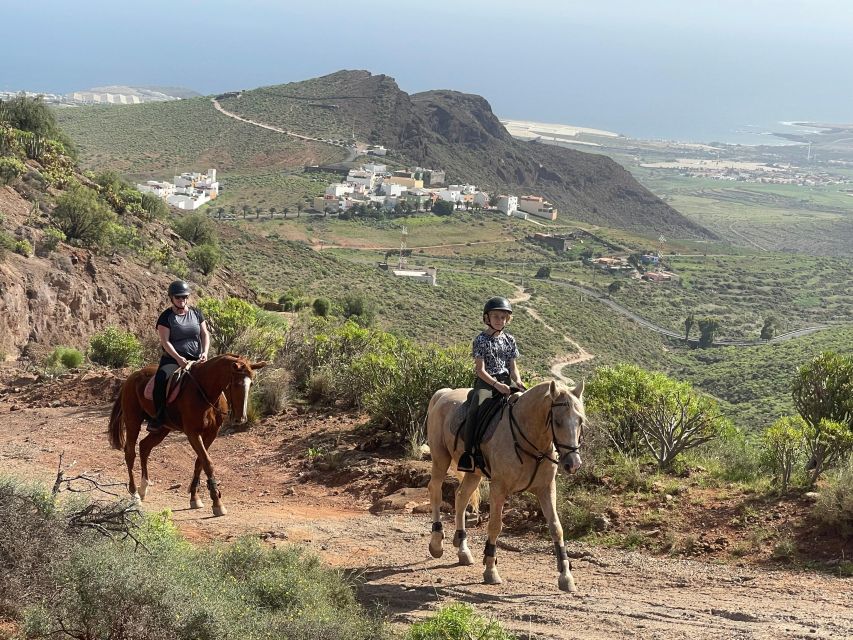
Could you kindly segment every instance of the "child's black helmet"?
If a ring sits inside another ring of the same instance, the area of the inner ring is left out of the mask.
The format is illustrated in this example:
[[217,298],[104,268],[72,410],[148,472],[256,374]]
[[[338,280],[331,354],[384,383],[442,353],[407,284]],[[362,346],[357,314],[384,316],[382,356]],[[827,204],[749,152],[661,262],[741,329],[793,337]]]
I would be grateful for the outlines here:
[[168,288],[168,293],[169,297],[184,295],[190,295],[191,291],[188,283],[182,280],[176,280],[171,283]]
[[512,307],[508,299],[501,297],[492,297],[485,303],[483,313],[484,315],[496,310],[502,310],[512,314]]

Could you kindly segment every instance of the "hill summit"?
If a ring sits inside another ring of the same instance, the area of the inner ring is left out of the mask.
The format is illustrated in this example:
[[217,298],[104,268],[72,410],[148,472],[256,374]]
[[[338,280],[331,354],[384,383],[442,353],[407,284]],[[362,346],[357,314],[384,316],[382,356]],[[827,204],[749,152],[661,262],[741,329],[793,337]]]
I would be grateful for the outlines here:
[[340,71],[320,78],[228,94],[221,99],[223,106],[243,116],[322,138],[363,140],[388,147],[408,162],[446,170],[449,182],[474,182],[488,191],[543,195],[558,206],[562,217],[649,234],[665,233],[687,238],[715,238],[714,234],[680,214],[639,184],[626,169],[604,156],[513,139],[494,114],[488,101],[481,96],[446,90],[434,90],[410,95],[401,90],[393,78],[364,71]]

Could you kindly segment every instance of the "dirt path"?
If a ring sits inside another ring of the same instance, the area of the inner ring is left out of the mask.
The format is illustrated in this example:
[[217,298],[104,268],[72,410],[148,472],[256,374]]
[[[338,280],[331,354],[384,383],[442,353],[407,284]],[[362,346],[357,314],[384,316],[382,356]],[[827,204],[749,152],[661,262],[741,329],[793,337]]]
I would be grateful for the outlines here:
[[[227,540],[246,534],[259,535],[272,544],[303,544],[334,566],[356,570],[362,576],[361,593],[366,600],[383,602],[393,620],[406,622],[421,618],[443,603],[459,600],[473,604],[480,612],[498,619],[524,637],[558,639],[612,640],[616,638],[700,639],[741,638],[844,638],[853,628],[853,603],[849,581],[816,574],[799,574],[654,557],[569,543],[579,594],[572,596],[558,591],[550,543],[540,536],[505,534],[499,542],[499,566],[505,581],[500,587],[481,584],[482,566],[459,567],[449,544],[441,560],[428,556],[429,516],[396,512],[372,514],[368,509],[383,492],[355,490],[359,481],[336,474],[319,475],[304,463],[307,444],[321,438],[340,443],[351,437],[354,420],[347,416],[280,416],[250,431],[220,437],[212,448],[229,515],[213,519],[208,508],[189,511],[186,487],[191,475],[191,450],[183,437],[173,434],[152,455],[153,488],[145,507],[170,510],[185,536],[196,542]],[[97,473],[103,480],[125,480],[122,453],[109,449],[104,434],[109,407],[27,407],[8,395],[0,404],[0,471],[52,482],[60,451],[71,471]],[[371,460],[362,478],[380,475],[394,463],[377,454],[364,454],[353,444],[351,453]],[[470,529],[471,547],[479,558],[483,548],[485,525]]]

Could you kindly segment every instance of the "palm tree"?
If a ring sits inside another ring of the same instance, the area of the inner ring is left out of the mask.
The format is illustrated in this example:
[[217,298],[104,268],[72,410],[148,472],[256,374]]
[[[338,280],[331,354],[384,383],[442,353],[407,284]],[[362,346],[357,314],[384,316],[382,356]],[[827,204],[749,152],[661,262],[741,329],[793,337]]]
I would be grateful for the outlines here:
[[270,214],[272,218],[274,218],[277,211],[276,207],[272,206],[274,207],[270,207]]
[[297,218],[300,217],[301,213],[302,212],[304,208],[304,204],[301,202],[297,204]]
[[244,204],[242,207],[243,218],[245,219],[250,212],[251,208],[248,204]]

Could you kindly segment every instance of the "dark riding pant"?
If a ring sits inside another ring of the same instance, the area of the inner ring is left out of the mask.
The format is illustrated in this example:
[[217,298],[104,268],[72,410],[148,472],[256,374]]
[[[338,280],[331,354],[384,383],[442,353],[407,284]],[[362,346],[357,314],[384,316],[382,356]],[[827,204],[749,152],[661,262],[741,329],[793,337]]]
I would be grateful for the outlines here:
[[[463,435],[466,452],[473,453],[475,448],[479,443],[475,441],[478,429],[478,416],[480,412],[480,407],[488,400],[499,393],[493,387],[478,377],[475,382],[466,418]],[[509,384],[509,376],[499,376],[497,381]]]
[[161,424],[165,421],[166,395],[167,382],[169,378],[179,367],[177,361],[170,356],[165,355],[161,357],[155,377],[153,396],[155,411],[155,421]]

